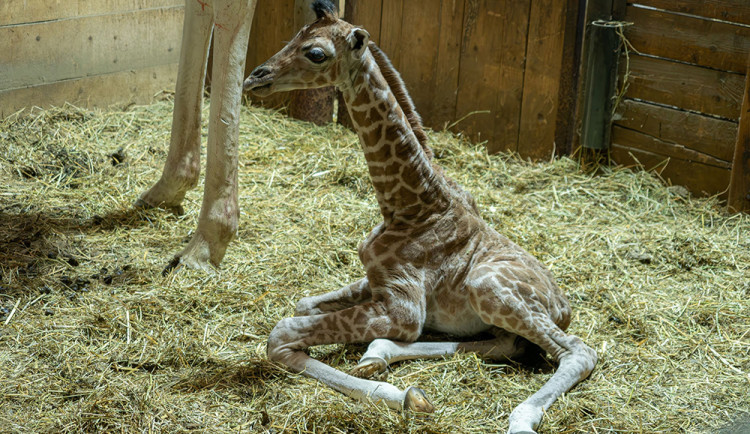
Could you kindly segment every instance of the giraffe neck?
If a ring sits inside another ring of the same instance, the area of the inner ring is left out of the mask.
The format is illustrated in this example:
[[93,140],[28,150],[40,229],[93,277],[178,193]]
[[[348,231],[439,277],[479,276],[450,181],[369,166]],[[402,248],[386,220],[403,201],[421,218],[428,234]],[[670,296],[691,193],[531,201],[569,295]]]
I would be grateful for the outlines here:
[[[368,48],[360,69],[352,74],[352,84],[341,88],[351,118],[361,142],[381,212],[386,223],[396,220],[415,220],[443,208],[447,202],[444,178],[432,165],[430,149],[421,143],[415,132],[424,136],[420,125],[415,129],[405,113],[389,85],[380,67]],[[397,74],[388,61],[385,65],[381,59],[381,66],[392,69],[387,74]],[[414,108],[409,107],[410,114]]]

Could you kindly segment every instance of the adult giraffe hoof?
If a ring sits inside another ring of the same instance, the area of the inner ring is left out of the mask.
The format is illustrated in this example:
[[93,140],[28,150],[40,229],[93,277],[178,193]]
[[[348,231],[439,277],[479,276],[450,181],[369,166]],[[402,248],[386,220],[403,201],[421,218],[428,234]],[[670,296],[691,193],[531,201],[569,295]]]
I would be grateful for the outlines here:
[[386,372],[387,368],[387,362],[383,359],[379,357],[368,357],[362,359],[350,372],[351,375],[362,378],[372,378]]
[[434,412],[435,408],[427,398],[423,390],[412,386],[407,389],[404,404],[404,409],[416,412],[426,413],[430,413]]
[[166,210],[174,215],[181,216],[185,214],[184,208],[181,204],[173,205],[169,205],[164,203],[157,205],[153,205],[142,198],[138,198],[133,204],[133,208],[138,209],[144,210],[156,208],[160,208]]
[[179,256],[175,256],[170,261],[165,267],[162,271],[162,275],[165,276],[169,275],[170,273],[177,272],[182,268],[182,264],[181,260]]

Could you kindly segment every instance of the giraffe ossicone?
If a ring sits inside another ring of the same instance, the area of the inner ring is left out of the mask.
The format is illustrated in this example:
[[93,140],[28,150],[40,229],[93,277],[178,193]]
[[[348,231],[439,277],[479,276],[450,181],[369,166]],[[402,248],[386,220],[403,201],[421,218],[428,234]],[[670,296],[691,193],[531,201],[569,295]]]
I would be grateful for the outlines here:
[[[561,395],[591,374],[597,360],[596,352],[577,337],[565,332],[571,320],[571,307],[549,271],[530,254],[490,227],[481,217],[472,198],[433,163],[421,122],[402,80],[381,50],[370,41],[367,31],[339,19],[331,2],[315,1],[317,21],[305,27],[278,53],[254,70],[243,87],[263,96],[274,92],[334,85],[341,91],[363,149],[383,220],[360,245],[359,255],[365,269],[365,277],[339,290],[299,300],[295,316],[280,320],[268,337],[268,357],[354,398],[382,402],[392,408],[432,412],[433,406],[422,391],[413,386],[403,391],[388,383],[359,377],[372,377],[384,371],[389,363],[407,359],[444,357],[459,351],[475,351],[489,358],[510,359],[538,346],[560,362],[556,372],[540,389],[510,412],[509,433],[534,432],[548,407]],[[349,375],[308,356],[303,350],[317,344],[372,342],[358,364]],[[466,337],[489,331],[495,339],[471,342],[416,342],[424,329]]]

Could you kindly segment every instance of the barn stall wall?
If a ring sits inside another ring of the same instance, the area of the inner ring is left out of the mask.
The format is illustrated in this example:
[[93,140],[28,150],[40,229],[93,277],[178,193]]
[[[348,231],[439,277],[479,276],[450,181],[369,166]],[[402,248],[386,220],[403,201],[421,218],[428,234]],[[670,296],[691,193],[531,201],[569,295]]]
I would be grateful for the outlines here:
[[[474,140],[484,142],[490,152],[514,151],[525,157],[546,159],[566,144],[559,143],[567,134],[569,113],[572,108],[572,75],[575,68],[572,55],[563,59],[563,50],[571,51],[575,41],[570,24],[575,22],[577,1],[542,0],[346,0],[343,14],[347,20],[368,30],[372,40],[382,48],[402,75],[426,125],[438,130],[455,123],[454,130],[466,133]],[[298,30],[293,24],[294,0],[283,0],[276,2],[259,2],[248,51],[247,72],[270,57]],[[276,95],[261,101],[264,105],[277,106],[288,103],[289,95]]]
[[[407,0],[347,0],[347,19],[366,28],[400,71],[426,124],[437,130],[458,121],[455,128],[467,134],[475,141],[485,141],[489,152],[513,151],[530,158],[549,158],[554,152],[558,115],[565,119],[568,113],[559,113],[561,82],[564,72],[572,72],[573,64],[563,60],[567,24],[574,20],[577,3],[557,0],[433,0],[416,2]],[[568,46],[575,41],[571,37]]]
[[173,90],[176,77],[184,12],[184,2],[180,0],[27,0],[0,2],[0,118],[25,108],[34,107],[60,106],[67,102],[86,107],[105,107],[113,104],[148,103],[162,90]]
[[611,133],[611,156],[615,162],[626,165],[642,164],[647,169],[655,168],[667,182],[686,186],[692,193],[727,196],[735,151],[739,143],[738,131],[750,51],[750,3],[745,0],[639,0],[626,6],[622,21],[633,23],[623,32],[634,50],[629,51],[629,63],[624,57],[620,61],[621,80],[627,78],[627,91],[618,107]]

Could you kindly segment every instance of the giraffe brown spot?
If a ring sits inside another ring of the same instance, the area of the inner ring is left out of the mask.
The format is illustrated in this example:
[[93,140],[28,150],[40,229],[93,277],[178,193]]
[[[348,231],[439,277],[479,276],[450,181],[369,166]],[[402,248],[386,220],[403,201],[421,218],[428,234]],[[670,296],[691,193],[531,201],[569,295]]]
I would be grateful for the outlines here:
[[363,105],[367,104],[371,101],[371,97],[368,91],[367,90],[363,90],[358,93],[356,99],[351,103],[350,107],[354,108]]
[[368,113],[367,117],[369,118],[370,122],[376,123],[381,122],[384,118],[382,111],[381,111],[376,107],[371,107]]
[[491,313],[495,313],[502,314],[499,311],[497,304],[492,302],[492,300],[488,298],[483,298],[480,304],[480,309],[484,312]]
[[404,188],[400,188],[397,193],[401,207],[405,207],[409,206],[418,202],[418,196],[414,193],[408,189]]

